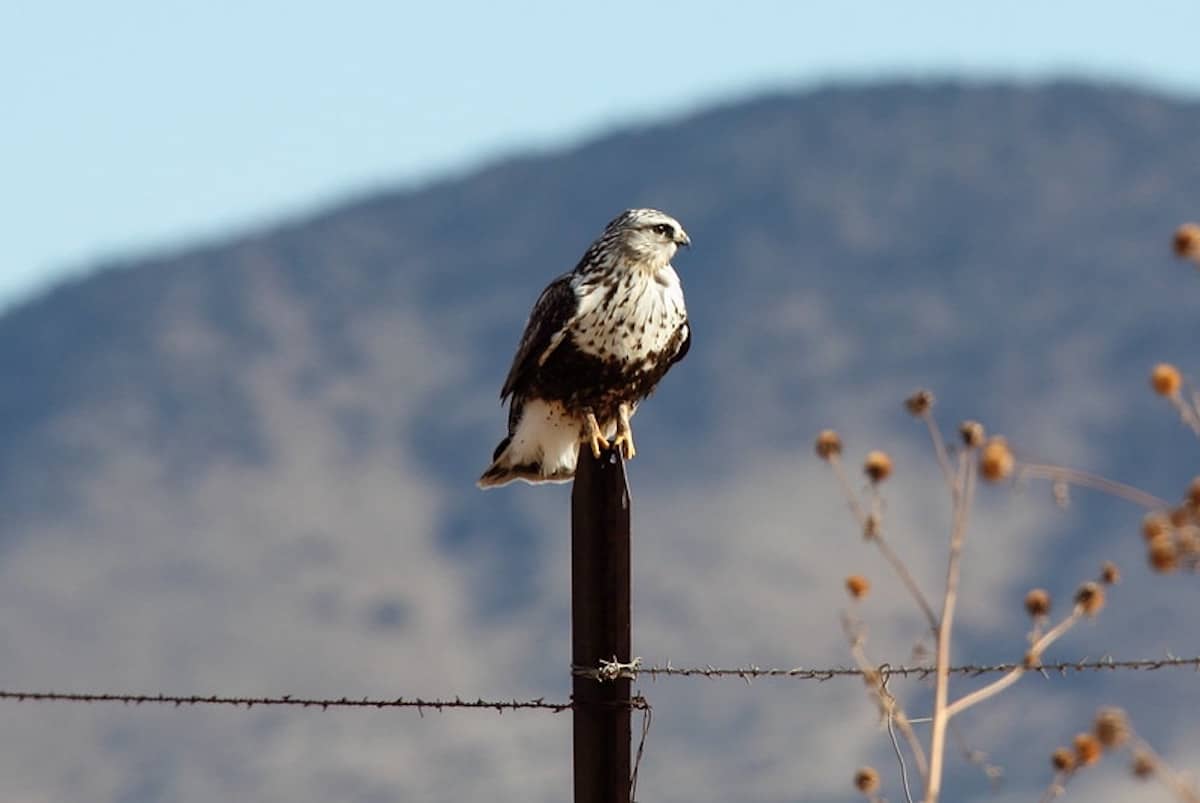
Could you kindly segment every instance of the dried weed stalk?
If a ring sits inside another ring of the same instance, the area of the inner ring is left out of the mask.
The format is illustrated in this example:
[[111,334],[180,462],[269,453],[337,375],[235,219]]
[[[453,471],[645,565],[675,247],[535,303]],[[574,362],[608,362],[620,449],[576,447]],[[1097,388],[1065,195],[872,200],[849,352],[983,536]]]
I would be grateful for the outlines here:
[[[842,439],[830,429],[819,434],[816,444],[817,454],[829,464],[863,536],[878,549],[928,623],[936,643],[933,710],[927,749],[913,729],[912,722],[895,696],[887,690],[865,649],[865,628],[855,613],[843,614],[843,626],[852,653],[879,708],[882,720],[899,728],[924,786],[924,802],[935,803],[941,794],[948,731],[955,716],[1013,686],[1026,672],[1039,669],[1044,652],[1082,619],[1096,616],[1106,603],[1106,587],[1118,582],[1120,574],[1114,563],[1104,562],[1097,580],[1083,583],[1076,593],[1071,610],[1055,624],[1049,626],[1050,598],[1046,591],[1036,588],[1027,594],[1023,603],[1034,624],[1021,663],[999,679],[952,700],[949,688],[950,657],[963,551],[978,479],[996,483],[1019,477],[1047,479],[1058,485],[1094,488],[1151,509],[1144,529],[1155,534],[1150,541],[1157,549],[1171,537],[1173,566],[1178,564],[1178,534],[1190,527],[1200,534],[1200,478],[1190,491],[1186,517],[1165,502],[1132,487],[1080,471],[1056,466],[1019,462],[1003,437],[987,437],[983,425],[969,420],[960,427],[960,444],[954,452],[947,448],[933,417],[933,394],[922,390],[905,402],[911,414],[925,420],[938,461],[953,503],[945,584],[939,615],[885,535],[882,486],[893,472],[892,458],[882,451],[869,452],[862,467],[868,483],[864,493],[857,493],[844,467]],[[845,580],[853,608],[869,594],[870,582],[859,574]],[[1070,765],[1072,771],[1088,760],[1081,752]],[[987,767],[990,778],[1000,774],[997,768]],[[898,759],[905,774],[904,760],[897,745]]]
[[[865,540],[875,545],[925,618],[936,643],[933,708],[927,749],[917,735],[908,716],[865,651],[865,628],[854,611],[871,589],[866,578],[855,574],[846,580],[852,611],[843,614],[843,627],[852,652],[893,738],[907,801],[912,801],[904,758],[891,726],[899,727],[924,786],[923,803],[936,803],[942,791],[947,735],[955,716],[1013,686],[1025,673],[1040,669],[1044,652],[1081,620],[1096,616],[1105,605],[1108,588],[1120,581],[1120,572],[1113,563],[1105,561],[1096,580],[1084,582],[1077,590],[1071,610],[1056,623],[1050,624],[1051,599],[1047,591],[1035,588],[1025,596],[1024,606],[1033,623],[1022,661],[999,679],[952,700],[949,689],[950,657],[963,551],[978,479],[990,482],[1049,480],[1057,503],[1067,505],[1070,487],[1089,488],[1138,505],[1148,511],[1142,526],[1149,566],[1156,572],[1200,571],[1200,476],[1193,480],[1178,506],[1131,486],[1077,469],[1018,460],[1003,437],[989,436],[981,423],[969,420],[960,425],[958,447],[949,448],[934,417],[935,398],[929,390],[919,390],[904,402],[909,413],[923,422],[952,502],[945,585],[938,613],[885,535],[882,487],[894,471],[890,455],[872,450],[862,464],[868,487],[860,495],[843,466],[843,441],[834,430],[821,431],[816,442],[816,454],[828,463]],[[1137,738],[1119,709],[1102,709],[1091,732],[1077,734],[1070,748],[1057,748],[1050,759],[1056,775],[1042,799],[1049,800],[1062,793],[1072,775],[1098,762],[1106,753],[1126,746],[1133,752],[1133,772],[1139,777],[1158,777],[1181,801],[1200,803],[1200,795],[1186,778],[1170,770],[1145,742]],[[1185,425],[1200,437],[1200,392],[1193,391],[1175,365],[1160,363],[1151,370],[1150,384],[1154,392],[1168,400]],[[1173,242],[1175,254],[1200,266],[1200,224],[1185,224],[1176,231]],[[879,772],[865,767],[855,777],[856,788],[871,800],[878,800]],[[999,775],[998,768],[986,767],[989,778]],[[965,748],[969,761],[981,754]]]

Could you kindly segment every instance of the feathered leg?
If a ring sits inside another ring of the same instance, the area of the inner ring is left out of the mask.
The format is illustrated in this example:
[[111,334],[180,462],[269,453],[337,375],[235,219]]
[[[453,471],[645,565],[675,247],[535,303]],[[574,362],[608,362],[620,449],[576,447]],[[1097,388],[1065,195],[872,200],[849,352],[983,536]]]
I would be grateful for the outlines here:
[[631,413],[630,404],[623,402],[618,407],[618,422],[616,434],[612,445],[620,450],[625,459],[632,459],[636,454],[630,421]]
[[604,437],[603,433],[593,412],[589,411],[586,413],[585,420],[587,431],[585,434],[585,438],[589,444],[594,457],[598,459],[603,451],[610,447],[608,440]]

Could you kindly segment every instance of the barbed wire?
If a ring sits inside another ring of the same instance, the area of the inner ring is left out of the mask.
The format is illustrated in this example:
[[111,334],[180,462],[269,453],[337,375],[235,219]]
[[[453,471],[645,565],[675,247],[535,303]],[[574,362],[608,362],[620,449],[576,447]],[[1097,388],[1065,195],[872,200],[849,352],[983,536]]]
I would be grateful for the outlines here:
[[[255,707],[278,706],[327,710],[342,708],[416,708],[419,713],[459,709],[489,709],[501,713],[507,710],[544,710],[559,713],[575,708],[573,701],[549,701],[544,698],[502,700],[447,698],[298,697],[290,695],[268,696],[184,695],[129,693],[0,690],[0,700],[14,702],[120,703],[133,705],[162,704],[178,707],[208,705],[251,708]],[[787,678],[822,682],[843,677],[862,677],[865,670],[855,667],[806,668],[774,668],[751,665],[736,667],[697,666],[677,667],[670,663],[660,666],[643,666],[638,662],[623,664],[602,661],[600,668],[572,666],[572,674],[604,682],[618,678],[703,677],[711,679],[736,678],[748,683],[758,678]],[[1153,659],[1116,659],[1109,657],[1042,664],[1037,670],[1045,676],[1055,674],[1066,676],[1074,673],[1129,670],[1150,671],[1187,668],[1200,672],[1200,657],[1168,657]],[[932,665],[895,666],[885,663],[871,670],[884,679],[895,677],[928,678],[936,672]],[[1018,663],[957,665],[950,668],[950,674],[969,676],[1004,673],[1019,667]],[[650,706],[644,696],[634,695],[627,705],[634,710],[648,710]]]
[[[709,666],[675,667],[669,662],[664,666],[637,666],[634,674],[651,678],[679,676],[699,676],[709,678],[737,678],[749,682],[754,679],[775,677],[822,681],[843,677],[862,677],[865,670],[857,667],[809,668],[802,667],[784,668],[766,668],[755,665],[727,668]],[[1061,676],[1092,671],[1154,671],[1164,669],[1189,668],[1200,672],[1200,657],[1181,657],[1171,656],[1155,659],[1117,659],[1107,657],[1045,663],[1035,669],[1045,676],[1056,673]],[[933,676],[937,671],[934,665],[894,666],[886,663],[869,670],[884,678],[897,677],[915,677],[922,679]],[[1020,663],[998,663],[994,664],[970,664],[953,666],[948,670],[950,674],[968,676],[1005,673],[1024,665]],[[573,667],[573,674],[588,676],[594,675],[598,670],[585,667]]]
[[[20,702],[72,702],[93,703],[116,702],[135,705],[148,704],[167,704],[177,707],[186,706],[211,705],[252,708],[256,706],[286,706],[326,710],[338,708],[415,708],[422,714],[427,710],[440,712],[446,709],[492,709],[501,713],[506,710],[537,709],[558,713],[573,708],[572,702],[551,702],[541,698],[524,700],[444,699],[399,698],[389,699],[363,697],[311,698],[286,695],[272,697],[268,696],[182,695],[123,693],[90,693],[22,691],[0,690],[0,700]],[[633,699],[631,707],[638,708],[645,700]]]

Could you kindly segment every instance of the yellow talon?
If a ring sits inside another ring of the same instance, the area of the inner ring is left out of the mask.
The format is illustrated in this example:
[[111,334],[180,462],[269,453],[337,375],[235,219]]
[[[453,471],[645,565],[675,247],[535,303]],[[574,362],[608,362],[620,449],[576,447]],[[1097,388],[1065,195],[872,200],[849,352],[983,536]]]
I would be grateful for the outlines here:
[[630,420],[630,410],[628,404],[622,403],[618,410],[617,432],[613,443],[622,453],[625,459],[632,459],[636,454]]
[[603,434],[593,413],[589,412],[586,417],[586,422],[588,429],[588,440],[594,457],[598,459],[601,455],[602,451],[610,448],[610,444]]

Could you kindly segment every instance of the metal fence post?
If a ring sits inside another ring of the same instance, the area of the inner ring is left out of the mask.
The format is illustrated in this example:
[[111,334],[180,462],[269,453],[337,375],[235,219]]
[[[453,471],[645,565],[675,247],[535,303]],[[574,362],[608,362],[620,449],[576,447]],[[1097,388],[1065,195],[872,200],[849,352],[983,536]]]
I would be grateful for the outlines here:
[[[615,452],[607,451],[597,460],[586,447],[581,449],[572,492],[572,664],[577,667],[598,667],[601,659],[631,661],[630,503],[623,461]],[[577,675],[573,677],[573,703],[574,803],[630,803],[631,739],[631,681],[625,678],[604,682]]]

